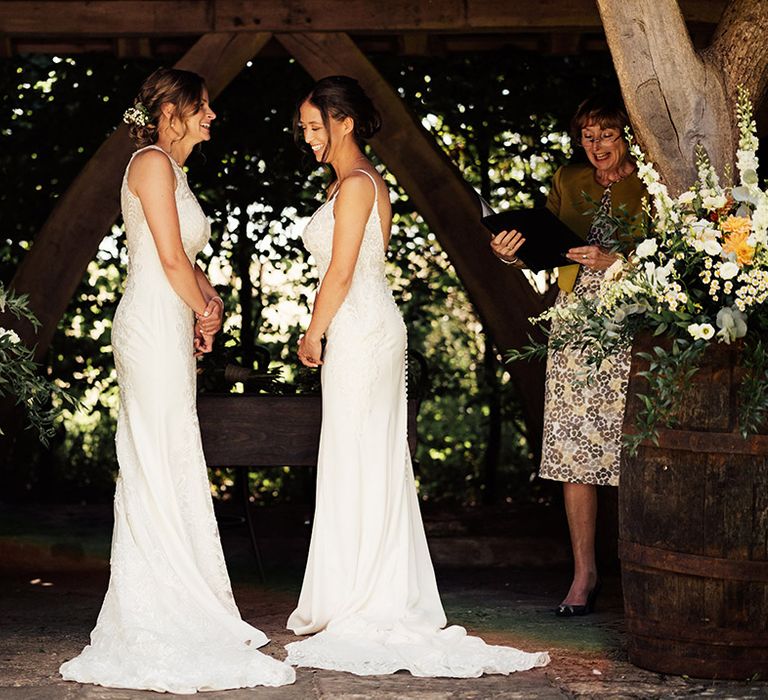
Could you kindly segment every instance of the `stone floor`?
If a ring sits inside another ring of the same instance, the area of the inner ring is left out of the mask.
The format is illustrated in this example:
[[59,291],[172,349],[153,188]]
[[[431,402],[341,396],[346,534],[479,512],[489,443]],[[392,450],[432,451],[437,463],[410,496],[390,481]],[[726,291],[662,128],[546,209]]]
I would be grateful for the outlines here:
[[[419,700],[565,698],[671,698],[694,697],[751,699],[768,698],[768,683],[703,681],[657,674],[634,667],[626,660],[619,576],[608,577],[595,615],[565,621],[554,616],[550,609],[561,593],[568,572],[560,562],[553,567],[439,567],[438,578],[450,623],[461,624],[490,643],[509,644],[529,650],[549,649],[552,661],[548,667],[506,677],[488,676],[478,679],[419,679],[404,673],[383,677],[361,677],[326,671],[298,670],[296,685],[275,689],[261,688],[205,694],[211,700],[408,699]],[[136,700],[157,697],[154,693],[81,686],[58,679],[58,664],[77,653],[87,641],[107,584],[106,549],[110,535],[103,518],[90,519],[75,530],[70,524],[51,531],[50,513],[26,525],[24,512],[0,517],[0,700],[61,700],[77,699]],[[265,630],[272,642],[262,650],[279,658],[284,654],[283,646],[293,638],[283,627],[296,599],[301,577],[301,565],[267,560],[267,584],[259,582],[242,528],[221,529],[237,598],[243,617]]]

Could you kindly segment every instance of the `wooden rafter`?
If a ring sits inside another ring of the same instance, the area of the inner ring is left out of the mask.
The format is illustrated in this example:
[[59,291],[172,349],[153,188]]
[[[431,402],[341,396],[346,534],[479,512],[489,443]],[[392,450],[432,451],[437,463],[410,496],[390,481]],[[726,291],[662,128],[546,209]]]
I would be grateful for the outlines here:
[[[213,32],[290,32],[321,31],[369,32],[452,32],[467,33],[497,31],[559,31],[565,29],[600,30],[601,24],[594,0],[539,0],[535,2],[487,0],[311,0],[6,0],[0,3],[0,36],[13,38],[24,37],[105,37],[138,36],[144,37],[198,35]],[[682,0],[681,7],[687,22],[699,24],[717,24],[727,0]]]

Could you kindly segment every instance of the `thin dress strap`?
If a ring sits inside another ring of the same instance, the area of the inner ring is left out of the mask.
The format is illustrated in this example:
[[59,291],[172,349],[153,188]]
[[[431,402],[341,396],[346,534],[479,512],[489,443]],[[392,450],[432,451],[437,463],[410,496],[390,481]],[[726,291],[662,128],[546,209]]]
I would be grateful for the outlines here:
[[371,180],[373,184],[375,193],[374,208],[377,208],[378,190],[377,185],[375,179],[368,171],[364,169],[358,168],[359,169],[354,169],[350,172],[362,172],[366,174]]

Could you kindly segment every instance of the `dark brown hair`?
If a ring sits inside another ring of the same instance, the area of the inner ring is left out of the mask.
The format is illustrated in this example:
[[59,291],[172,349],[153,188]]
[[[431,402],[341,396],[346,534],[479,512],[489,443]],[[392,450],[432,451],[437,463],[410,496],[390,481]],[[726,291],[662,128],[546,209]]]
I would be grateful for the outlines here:
[[134,102],[142,105],[150,115],[150,121],[145,126],[130,124],[130,134],[137,147],[141,148],[156,143],[158,136],[158,126],[162,104],[171,103],[174,107],[174,114],[185,128],[182,139],[186,132],[185,120],[200,110],[205,83],[203,78],[194,72],[170,68],[158,68],[143,83]]
[[330,124],[331,118],[339,121],[349,117],[353,120],[354,126],[353,135],[360,146],[379,131],[382,123],[379,113],[357,80],[347,76],[337,75],[323,78],[316,83],[307,95],[297,103],[293,121],[294,138],[298,146],[304,151],[308,150],[300,124],[300,108],[306,101],[318,108],[321,114],[324,126],[328,135],[328,139],[322,160],[325,161],[331,147]]
[[623,137],[625,127],[629,126],[629,119],[621,97],[616,93],[604,93],[591,96],[582,102],[578,107],[571,121],[570,128],[572,138],[577,142],[581,140],[581,131],[586,125],[594,123],[603,129],[612,128],[617,129]]

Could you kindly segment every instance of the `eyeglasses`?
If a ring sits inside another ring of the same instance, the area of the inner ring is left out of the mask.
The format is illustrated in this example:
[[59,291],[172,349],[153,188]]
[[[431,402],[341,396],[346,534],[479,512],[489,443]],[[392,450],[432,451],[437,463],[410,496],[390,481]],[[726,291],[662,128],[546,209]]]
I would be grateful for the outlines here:
[[581,146],[586,149],[586,148],[593,147],[597,144],[604,146],[614,143],[621,138],[621,134],[613,136],[604,134],[598,137],[586,136],[581,136]]

